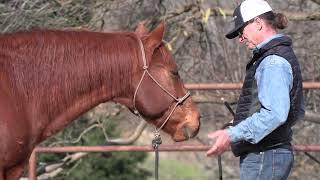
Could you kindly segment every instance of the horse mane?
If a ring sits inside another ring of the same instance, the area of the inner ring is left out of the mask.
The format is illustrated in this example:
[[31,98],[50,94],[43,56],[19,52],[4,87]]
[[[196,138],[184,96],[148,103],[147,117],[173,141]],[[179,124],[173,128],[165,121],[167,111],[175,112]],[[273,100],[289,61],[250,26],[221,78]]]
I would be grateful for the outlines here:
[[39,30],[41,31],[21,32],[0,35],[0,71],[5,71],[10,76],[12,88],[17,90],[16,95],[22,95],[30,100],[36,98],[45,99],[50,103],[64,108],[70,102],[75,98],[75,91],[80,96],[88,92],[92,92],[105,85],[111,97],[117,96],[116,92],[125,92],[132,80],[133,74],[133,63],[139,63],[139,58],[141,57],[136,35],[130,32],[118,33],[104,33],[84,31],[68,31],[46,30]]

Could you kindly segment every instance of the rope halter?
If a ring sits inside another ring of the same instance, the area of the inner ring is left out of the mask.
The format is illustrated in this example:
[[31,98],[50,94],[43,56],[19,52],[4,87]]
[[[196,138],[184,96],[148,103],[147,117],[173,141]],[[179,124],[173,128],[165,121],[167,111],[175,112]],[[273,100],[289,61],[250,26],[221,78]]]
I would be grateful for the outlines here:
[[190,92],[188,92],[182,97],[178,98],[172,94],[166,89],[152,76],[148,70],[148,66],[147,64],[145,52],[143,44],[140,38],[137,38],[139,43],[140,48],[143,62],[143,70],[144,70],[141,78],[138,84],[134,93],[133,102],[133,106],[134,110],[133,112],[141,118],[143,119],[140,113],[136,107],[136,97],[139,89],[145,76],[148,75],[152,80],[154,82],[167,94],[176,101],[174,106],[167,117],[159,128],[156,127],[155,132],[158,133],[163,128],[170,118],[173,113],[177,107],[177,106],[181,104],[190,96]]

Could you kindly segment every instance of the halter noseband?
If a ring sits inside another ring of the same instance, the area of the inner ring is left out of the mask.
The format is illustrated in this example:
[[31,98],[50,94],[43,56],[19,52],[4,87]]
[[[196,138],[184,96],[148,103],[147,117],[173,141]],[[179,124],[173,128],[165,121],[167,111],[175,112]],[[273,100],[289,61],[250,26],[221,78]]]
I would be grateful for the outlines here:
[[144,71],[140,80],[138,84],[134,94],[133,101],[134,113],[138,115],[143,119],[141,115],[136,107],[136,97],[139,89],[144,78],[146,74],[159,86],[162,90],[176,101],[176,102],[173,108],[165,120],[159,128],[154,131],[159,132],[165,125],[168,121],[178,105],[179,105],[183,102],[190,96],[190,92],[187,92],[183,97],[177,98],[173,95],[167,90],[152,76],[148,70],[148,69],[145,52],[143,45],[143,44],[140,38],[137,38],[139,43],[139,45],[141,52],[143,63],[143,69]]

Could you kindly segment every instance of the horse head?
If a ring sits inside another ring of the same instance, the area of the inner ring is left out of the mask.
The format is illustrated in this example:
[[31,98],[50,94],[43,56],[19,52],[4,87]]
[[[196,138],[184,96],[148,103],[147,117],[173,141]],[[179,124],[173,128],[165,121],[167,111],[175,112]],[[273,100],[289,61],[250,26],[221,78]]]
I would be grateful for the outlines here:
[[175,60],[170,52],[166,47],[162,40],[164,33],[164,22],[162,21],[152,32],[148,33],[142,22],[139,24],[135,32],[139,41],[141,50],[141,57],[136,68],[136,72],[133,78],[134,97],[132,99],[132,106],[131,110],[138,112],[144,119],[153,124],[160,130],[161,129],[172,136],[173,140],[178,141],[186,140],[196,135],[200,126],[198,111],[183,83],[179,75],[177,66]]

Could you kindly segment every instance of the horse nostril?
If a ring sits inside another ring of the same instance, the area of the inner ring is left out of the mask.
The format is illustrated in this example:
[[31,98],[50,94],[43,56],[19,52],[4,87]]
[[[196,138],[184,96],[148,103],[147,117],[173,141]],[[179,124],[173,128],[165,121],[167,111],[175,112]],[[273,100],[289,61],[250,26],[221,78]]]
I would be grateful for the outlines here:
[[188,127],[185,125],[182,129],[184,136],[188,139],[192,138],[196,135],[198,131],[196,131],[193,129],[189,127]]
[[188,139],[192,138],[191,137],[190,134],[191,136],[190,129],[188,127],[184,126],[182,130],[183,130],[183,132],[184,136]]

